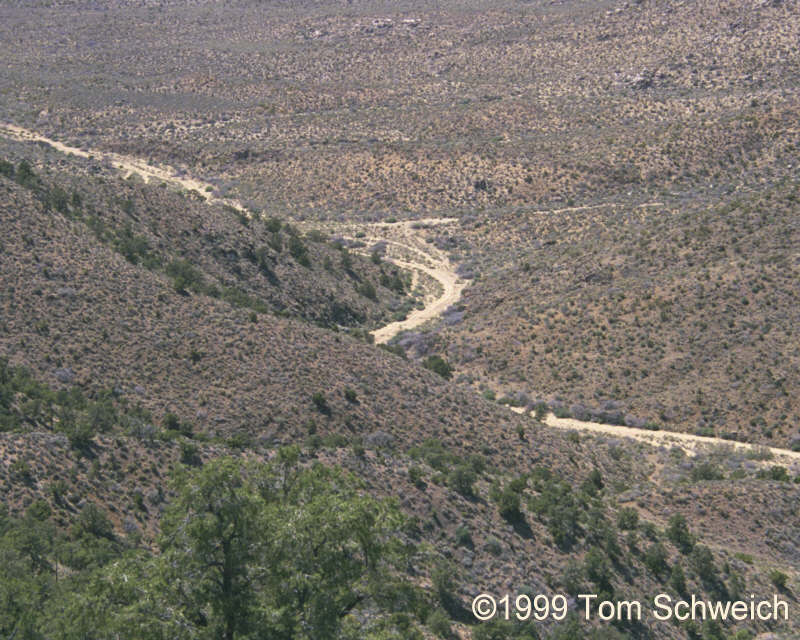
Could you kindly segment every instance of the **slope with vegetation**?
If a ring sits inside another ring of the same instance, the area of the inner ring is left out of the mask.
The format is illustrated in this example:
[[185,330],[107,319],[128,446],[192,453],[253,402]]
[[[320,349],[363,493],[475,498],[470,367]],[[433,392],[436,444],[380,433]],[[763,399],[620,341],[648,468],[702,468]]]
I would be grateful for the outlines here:
[[[0,40],[5,46],[0,91],[0,119],[83,150],[73,159],[46,144],[4,139],[0,147],[0,569],[0,636],[20,638],[217,638],[557,640],[718,640],[797,637],[797,616],[784,623],[587,624],[573,613],[561,623],[476,622],[469,605],[476,594],[592,593],[647,602],[654,593],[720,599],[786,597],[795,608],[798,596],[800,467],[764,448],[654,446],[616,436],[551,429],[538,422],[551,409],[563,416],[695,432],[792,448],[797,437],[797,168],[798,4],[784,1],[498,2],[416,2],[114,0],[108,3],[15,0],[0,3]],[[372,345],[368,332],[390,326],[434,291],[419,269],[414,277],[389,263],[404,252],[453,266],[453,283],[470,282],[458,304],[386,345]],[[201,193],[120,175],[96,151],[124,153],[195,179]],[[348,240],[314,230],[335,221]],[[449,219],[448,225],[418,225],[421,215]],[[225,198],[238,198],[247,209],[225,209]],[[498,404],[533,410],[533,420]],[[379,239],[403,243],[383,254]]]

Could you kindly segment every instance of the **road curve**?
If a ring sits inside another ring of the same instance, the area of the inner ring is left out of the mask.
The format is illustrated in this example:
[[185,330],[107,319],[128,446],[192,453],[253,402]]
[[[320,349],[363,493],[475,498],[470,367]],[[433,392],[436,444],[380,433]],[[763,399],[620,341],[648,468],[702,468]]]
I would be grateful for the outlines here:
[[[427,243],[417,229],[431,226],[452,224],[458,220],[451,218],[434,218],[396,223],[378,223],[359,225],[359,229],[372,231],[371,241],[385,240],[411,256],[387,256],[386,260],[400,267],[423,273],[437,281],[442,286],[442,293],[419,309],[414,309],[406,319],[388,324],[372,332],[376,343],[385,343],[401,331],[409,330],[437,317],[450,306],[457,303],[467,282],[459,277],[446,254]],[[0,134],[20,141],[43,142],[60,152],[86,158],[91,157],[106,161],[127,176],[137,174],[147,181],[156,180],[177,184],[183,188],[201,193],[209,204],[222,204],[246,213],[246,208],[237,200],[221,198],[211,195],[215,186],[198,179],[181,175],[173,168],[154,166],[141,159],[111,152],[90,151],[70,146],[9,123],[0,123]],[[725,446],[738,450],[767,450],[775,459],[795,462],[800,460],[800,452],[672,431],[657,431],[582,421],[569,418],[559,418],[550,412],[543,422],[552,428],[590,432],[615,437],[630,438],[656,446],[679,446],[692,456],[704,448]],[[561,211],[574,211],[609,205],[594,205],[585,207],[571,207]],[[390,230],[389,238],[383,237],[377,230]],[[518,413],[529,413],[525,408],[511,408]],[[653,202],[639,206],[656,206],[662,203]]]

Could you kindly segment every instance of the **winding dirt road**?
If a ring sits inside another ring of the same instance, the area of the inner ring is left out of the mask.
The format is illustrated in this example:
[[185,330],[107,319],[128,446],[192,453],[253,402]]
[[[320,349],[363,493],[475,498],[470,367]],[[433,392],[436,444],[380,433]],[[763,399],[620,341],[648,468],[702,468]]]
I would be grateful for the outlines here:
[[113,167],[121,172],[125,178],[138,175],[146,182],[154,181],[172,183],[190,191],[196,191],[202,195],[208,204],[224,204],[246,213],[245,207],[237,200],[221,198],[212,195],[215,188],[212,184],[181,174],[173,167],[152,165],[139,158],[115,153],[96,150],[86,150],[68,145],[46,137],[32,131],[7,123],[0,123],[0,134],[19,141],[45,143],[55,150],[65,154],[85,158],[91,158],[103,162],[107,162]]
[[[379,223],[357,226],[352,235],[357,231],[368,234],[367,239],[373,242],[383,241],[387,243],[387,259],[402,268],[408,269],[416,273],[421,272],[438,282],[442,290],[438,296],[427,296],[423,308],[413,309],[405,320],[391,323],[374,331],[373,335],[376,343],[386,343],[401,331],[409,330],[437,317],[460,299],[461,292],[467,283],[458,277],[446,254],[425,242],[416,230],[422,227],[453,224],[458,220],[451,218],[433,218],[399,223]],[[180,173],[172,167],[156,166],[136,157],[96,150],[87,150],[65,144],[32,131],[9,123],[0,123],[0,134],[19,141],[44,143],[62,153],[107,162],[126,177],[138,175],[147,182],[156,181],[175,184],[184,189],[201,193],[208,204],[222,204],[246,213],[246,209],[238,200],[214,197],[214,186],[209,183]]]
[[[401,267],[415,272],[415,282],[421,272],[438,283],[442,292],[427,294],[423,308],[413,310],[405,320],[391,323],[372,332],[376,343],[385,343],[402,331],[412,329],[436,318],[450,306],[458,302],[467,283],[458,276],[446,253],[426,241],[423,230],[437,225],[452,225],[458,221],[453,218],[433,218],[395,223],[349,224],[340,228],[348,235],[374,243],[384,241],[387,248],[385,259]],[[577,430],[621,438],[629,438],[655,446],[678,446],[692,456],[703,450],[724,447],[740,450],[768,451],[775,461],[800,462],[800,452],[672,431],[655,431],[562,418],[550,413],[543,420],[549,427],[567,430]],[[246,213],[246,208],[236,200],[221,198],[212,195],[214,186],[201,180],[180,174],[174,168],[154,166],[141,159],[114,153],[93,150],[89,151],[64,144],[23,128],[7,123],[0,123],[0,134],[21,141],[46,143],[59,152],[108,162],[126,176],[138,173],[145,181],[156,180],[175,184],[185,189],[197,191],[205,197],[208,204],[223,204]],[[549,212],[572,211],[616,205],[611,204],[569,208]],[[511,408],[516,413],[530,414],[523,408]],[[652,202],[638,206],[656,206],[662,203]]]
[[469,283],[458,276],[447,254],[425,240],[422,231],[433,227],[453,225],[458,221],[454,218],[431,218],[391,223],[384,222],[376,223],[333,225],[330,230],[350,239],[358,239],[367,244],[383,243],[386,247],[385,260],[415,274],[415,282],[420,281],[419,274],[424,274],[437,283],[440,291],[426,293],[423,308],[414,308],[404,320],[393,322],[371,332],[376,344],[386,343],[402,331],[410,330],[438,317],[448,308],[459,301],[463,290]]

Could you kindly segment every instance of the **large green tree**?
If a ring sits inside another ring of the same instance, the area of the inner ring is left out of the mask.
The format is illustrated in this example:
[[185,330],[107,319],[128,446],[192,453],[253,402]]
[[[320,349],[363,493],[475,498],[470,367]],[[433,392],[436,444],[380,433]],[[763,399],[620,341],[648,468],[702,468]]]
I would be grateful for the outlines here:
[[48,633],[61,638],[220,639],[327,640],[346,637],[345,628],[353,628],[353,614],[361,607],[380,612],[396,585],[394,564],[403,557],[406,548],[395,540],[403,518],[394,504],[367,496],[354,478],[342,470],[317,464],[307,468],[298,468],[296,451],[284,450],[268,465],[228,458],[217,459],[198,470],[179,472],[173,486],[175,494],[162,520],[161,553],[130,552],[98,570],[52,604]]

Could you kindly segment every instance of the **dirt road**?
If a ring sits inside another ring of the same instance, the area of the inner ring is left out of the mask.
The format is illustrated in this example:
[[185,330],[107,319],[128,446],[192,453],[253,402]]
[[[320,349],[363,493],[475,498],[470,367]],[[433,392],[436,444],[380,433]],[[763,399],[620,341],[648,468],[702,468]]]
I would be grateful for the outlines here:
[[101,162],[105,161],[118,170],[127,178],[133,175],[139,175],[145,182],[156,181],[176,184],[184,189],[201,193],[209,204],[223,204],[244,212],[245,208],[241,203],[235,200],[216,197],[212,195],[215,186],[201,180],[180,174],[176,169],[166,166],[154,166],[141,159],[112,152],[107,152],[95,150],[86,150],[68,145],[46,137],[32,131],[7,123],[0,123],[0,134],[21,141],[45,143],[59,152],[85,158],[93,158]]
[[[385,343],[401,331],[413,329],[437,317],[450,306],[457,303],[467,282],[458,276],[446,253],[426,241],[424,230],[433,226],[454,224],[458,220],[453,218],[433,218],[397,223],[348,224],[339,229],[351,237],[357,237],[368,243],[386,242],[386,259],[403,268],[427,275],[440,285],[441,293],[427,295],[423,308],[413,310],[405,320],[391,323],[372,332],[376,343]],[[90,157],[107,161],[126,176],[137,173],[146,181],[155,180],[176,184],[187,190],[194,190],[204,195],[208,204],[223,204],[244,212],[245,208],[238,201],[211,196],[213,185],[191,177],[180,175],[174,168],[153,166],[143,160],[111,152],[89,151],[67,145],[12,124],[0,123],[0,134],[22,141],[43,142],[60,152],[86,158]],[[769,451],[775,460],[790,462],[800,461],[800,452],[771,447],[767,448],[745,443],[678,432],[649,430],[595,423],[557,417],[551,413],[545,417],[545,424],[553,428],[591,432],[614,437],[630,438],[656,446],[679,446],[691,456],[704,449],[724,446],[736,449],[764,449]],[[572,207],[559,211],[575,211],[613,205],[592,205],[584,207]],[[639,206],[657,206],[662,203],[653,202]],[[511,408],[518,413],[526,413],[525,409]]]
[[[656,446],[678,446],[690,455],[722,447],[727,447],[735,450],[744,451],[769,452],[772,456],[772,462],[800,462],[800,453],[786,449],[767,447],[713,437],[707,437],[686,433],[660,430],[655,431],[630,427],[590,422],[567,418],[559,418],[550,412],[544,419],[544,423],[550,427],[567,430],[577,430],[595,433],[618,438],[630,438]],[[528,414],[527,410],[523,408],[511,408],[514,412]]]

